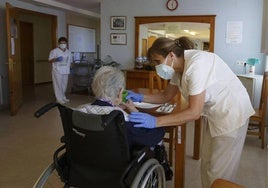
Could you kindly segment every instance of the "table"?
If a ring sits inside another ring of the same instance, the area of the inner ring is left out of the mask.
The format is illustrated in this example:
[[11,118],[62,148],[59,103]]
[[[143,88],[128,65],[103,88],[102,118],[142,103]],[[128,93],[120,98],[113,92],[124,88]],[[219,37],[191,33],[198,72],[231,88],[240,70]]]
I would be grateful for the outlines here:
[[[175,146],[175,158],[174,187],[177,188],[184,188],[185,165],[185,157],[186,137],[186,124],[182,124],[184,125],[175,126],[175,141],[176,139]],[[177,104],[176,108],[174,109],[172,113],[175,113],[187,107],[186,102],[186,101],[181,98],[180,93],[179,96],[175,97],[171,102],[172,103],[176,102]],[[132,90],[136,92],[144,94],[150,94],[154,93],[159,92],[157,89],[139,88],[135,89]],[[158,108],[153,108],[151,109],[142,109],[141,111],[157,116],[164,115],[161,113],[154,111]]]
[[201,118],[197,119],[199,120],[195,120],[194,133],[194,144],[193,159],[198,160],[200,159],[200,152],[201,136]]
[[[131,89],[139,88],[143,88],[158,89],[158,90],[165,89],[168,83],[160,79],[160,77],[156,76],[156,72],[154,71],[131,69],[127,69],[129,70],[125,70],[126,78],[126,88]],[[201,119],[199,119],[195,121],[194,134],[194,144],[193,159],[198,160],[200,159],[200,153],[201,133]]]

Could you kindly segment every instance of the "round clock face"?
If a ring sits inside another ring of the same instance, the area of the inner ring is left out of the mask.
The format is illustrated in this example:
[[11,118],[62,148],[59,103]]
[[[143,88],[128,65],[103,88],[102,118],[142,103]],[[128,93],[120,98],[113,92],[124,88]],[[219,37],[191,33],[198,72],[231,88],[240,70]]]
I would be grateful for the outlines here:
[[173,11],[173,10],[177,9],[178,5],[178,1],[176,0],[168,0],[166,4],[166,6],[168,9]]

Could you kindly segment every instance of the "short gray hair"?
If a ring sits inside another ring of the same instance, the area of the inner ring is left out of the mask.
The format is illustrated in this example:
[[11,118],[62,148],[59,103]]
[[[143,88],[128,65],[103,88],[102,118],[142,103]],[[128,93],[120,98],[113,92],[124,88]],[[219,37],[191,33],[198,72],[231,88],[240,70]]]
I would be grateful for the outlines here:
[[116,101],[115,100],[118,96],[120,89],[125,88],[125,78],[124,74],[120,69],[110,66],[104,66],[97,70],[93,79],[92,86],[92,90],[94,94],[97,99],[102,99],[109,100],[112,102]]

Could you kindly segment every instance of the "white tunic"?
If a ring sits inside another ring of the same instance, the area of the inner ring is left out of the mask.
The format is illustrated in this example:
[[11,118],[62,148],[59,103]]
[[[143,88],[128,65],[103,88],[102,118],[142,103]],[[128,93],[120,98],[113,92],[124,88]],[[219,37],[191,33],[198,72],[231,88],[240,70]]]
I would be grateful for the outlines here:
[[208,52],[196,50],[186,50],[184,54],[185,62],[183,75],[175,74],[169,83],[178,86],[184,98],[188,99],[189,95],[196,95],[206,90],[205,103],[202,115],[207,117],[212,138],[213,137],[228,133],[244,125],[247,119],[254,114],[254,110],[247,92],[245,88],[235,74],[231,70],[225,62],[215,54]]
[[63,52],[60,48],[56,48],[52,50],[51,49],[49,56],[49,60],[62,56],[63,58],[64,59],[60,62],[53,62],[52,65],[52,69],[60,74],[70,74],[70,65],[72,61],[72,56],[71,52],[67,49],[64,51]]

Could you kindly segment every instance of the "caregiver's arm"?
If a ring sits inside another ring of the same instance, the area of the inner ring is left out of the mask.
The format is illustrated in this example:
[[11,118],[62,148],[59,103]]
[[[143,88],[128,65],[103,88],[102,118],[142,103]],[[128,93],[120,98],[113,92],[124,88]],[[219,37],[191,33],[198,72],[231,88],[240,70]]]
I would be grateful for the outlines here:
[[169,126],[180,125],[187,122],[194,120],[197,120],[200,116],[202,112],[204,106],[205,96],[205,91],[203,91],[203,92],[197,95],[191,96],[189,96],[189,106],[185,109],[180,112],[168,115],[157,117],[157,120],[156,127],[162,127]]

